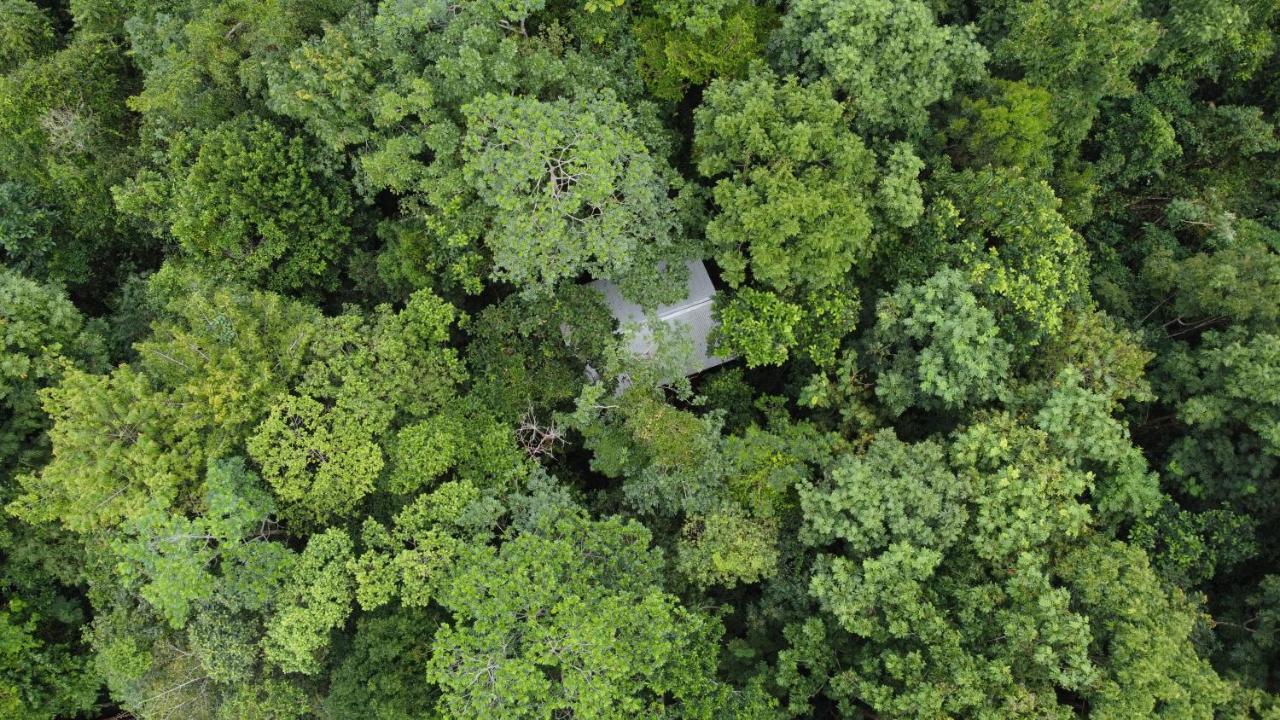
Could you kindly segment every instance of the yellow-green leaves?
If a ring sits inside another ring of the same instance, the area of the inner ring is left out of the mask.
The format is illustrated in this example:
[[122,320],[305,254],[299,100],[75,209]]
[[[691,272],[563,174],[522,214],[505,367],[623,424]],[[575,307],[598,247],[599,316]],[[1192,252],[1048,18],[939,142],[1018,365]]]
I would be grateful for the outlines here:
[[352,552],[351,540],[342,529],[330,529],[311,538],[294,568],[289,580],[281,589],[280,608],[268,623],[263,648],[266,658],[285,672],[313,674],[321,668],[322,656],[328,648],[330,632],[345,623],[351,608],[353,581],[347,566]]
[[1080,307],[1087,294],[1087,257],[1083,241],[1058,212],[1060,203],[1047,183],[1022,176],[1010,170],[986,169],[959,173],[945,181],[946,199],[959,211],[960,221],[951,253],[970,276],[981,297],[995,311],[1002,330],[1023,349],[1036,345],[1059,331],[1067,310]]
[[727,504],[704,515],[693,515],[685,522],[678,545],[676,567],[698,587],[717,585],[732,588],[739,584],[754,584],[776,573],[778,561],[778,522],[771,518],[751,518],[737,504]]
[[951,154],[964,166],[982,167],[987,165],[1020,169],[1030,176],[1039,177],[1052,168],[1054,138],[1052,132],[1051,94],[1048,90],[1020,81],[993,80],[983,96],[961,98],[959,115],[952,119],[947,129],[949,135],[958,141],[958,146]]
[[742,356],[749,368],[764,365],[782,365],[788,358],[790,349],[796,345],[797,326],[802,317],[800,308],[779,298],[773,292],[763,292],[747,287],[730,296],[727,302],[719,303],[716,309],[719,324],[716,330],[716,351],[727,356]]
[[540,516],[496,550],[476,548],[464,561],[439,600],[454,618],[437,632],[426,676],[441,688],[440,712],[451,716],[499,720],[542,718],[559,709],[570,709],[575,717],[607,719],[654,715],[670,704],[683,709],[682,716],[701,717],[717,694],[713,676],[716,622],[702,613],[686,610],[656,584],[661,558],[649,547],[649,532],[634,522],[617,520],[589,521],[578,510],[560,510]]
[[3,18],[0,22],[0,73],[6,73],[23,62],[47,52],[53,48],[55,36],[52,19],[47,11],[29,0],[4,0],[0,5],[0,14]]
[[1008,34],[993,48],[996,60],[1019,68],[1028,81],[1053,90],[1057,136],[1070,147],[1085,137],[1104,97],[1129,95],[1136,89],[1131,75],[1151,50],[1160,34],[1158,24],[1142,15],[1140,3],[1135,0],[1068,0],[1060,2],[1034,0],[1013,6],[1006,20],[1009,24]]
[[716,77],[736,78],[745,74],[750,63],[763,53],[768,32],[776,22],[777,15],[771,4],[745,0],[661,0],[653,4],[653,16],[640,17],[633,28],[641,46],[640,71],[650,92],[658,98],[674,101],[680,99],[690,84],[700,85]]
[[276,508],[272,497],[259,486],[257,477],[245,469],[242,458],[211,462],[208,467],[202,512],[194,517],[168,512],[162,502],[154,502],[143,512],[129,521],[111,545],[117,559],[116,570],[126,586],[131,587],[174,628],[184,628],[193,614],[208,613],[215,602],[233,607],[252,608],[259,604],[252,598],[239,597],[234,591],[235,566],[246,566],[259,573],[283,559],[267,554],[258,554],[244,547],[248,543],[268,541],[267,530],[275,526],[270,519]]
[[384,462],[381,450],[374,441],[370,427],[358,416],[338,410],[327,411],[321,403],[310,397],[289,395],[279,399],[268,417],[258,428],[248,444],[250,454],[263,470],[263,474],[281,500],[288,515],[306,521],[322,523],[348,512],[372,491]]
[[39,391],[57,382],[66,370],[78,364],[92,371],[101,363],[104,349],[102,339],[89,327],[77,309],[58,287],[39,284],[5,268],[0,268],[0,406],[6,416],[0,422],[0,471],[5,471],[13,463],[23,461],[33,465],[48,445],[39,436],[48,421],[40,407]]
[[759,283],[779,291],[810,287],[820,289],[831,287],[871,251],[870,187],[875,171],[875,158],[845,125],[845,108],[832,97],[828,83],[803,86],[794,78],[780,79],[760,67],[746,80],[718,80],[709,86],[695,115],[695,156],[700,174],[715,181],[714,198],[719,211],[707,225],[707,238],[729,284],[736,287],[745,281],[748,273]]

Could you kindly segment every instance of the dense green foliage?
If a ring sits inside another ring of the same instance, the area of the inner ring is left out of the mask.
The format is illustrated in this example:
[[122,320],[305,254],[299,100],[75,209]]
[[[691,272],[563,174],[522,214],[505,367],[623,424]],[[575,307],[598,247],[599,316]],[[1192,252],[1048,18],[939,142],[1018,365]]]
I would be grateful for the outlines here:
[[[675,719],[1277,719],[1280,702],[1280,3],[1248,0],[0,0],[0,718],[180,720]],[[589,279],[607,280],[647,312],[683,298],[688,263],[702,260],[717,284],[709,349],[726,363],[686,376],[693,340],[677,324],[619,325]]]

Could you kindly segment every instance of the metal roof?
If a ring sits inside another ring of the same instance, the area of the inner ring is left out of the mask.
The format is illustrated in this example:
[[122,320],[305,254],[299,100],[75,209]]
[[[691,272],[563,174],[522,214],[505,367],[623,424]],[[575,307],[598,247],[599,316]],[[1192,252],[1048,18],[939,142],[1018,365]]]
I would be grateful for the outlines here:
[[[660,306],[656,309],[657,318],[674,327],[682,328],[689,333],[693,343],[692,367],[688,369],[687,374],[693,374],[719,365],[731,359],[711,355],[708,348],[708,337],[715,324],[712,312],[713,301],[716,290],[702,261],[695,260],[687,263],[689,273],[686,296],[676,303]],[[603,293],[607,304],[619,323],[633,322],[641,324],[645,323],[645,308],[624,298],[615,283],[605,280],[595,280],[590,285]],[[642,330],[632,339],[631,350],[639,355],[651,354],[655,350],[650,332]]]

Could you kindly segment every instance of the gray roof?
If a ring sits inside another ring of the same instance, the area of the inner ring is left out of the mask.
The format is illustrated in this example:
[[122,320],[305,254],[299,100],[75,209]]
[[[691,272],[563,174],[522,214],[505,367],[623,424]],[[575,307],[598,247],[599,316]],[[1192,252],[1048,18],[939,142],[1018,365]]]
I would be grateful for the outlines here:
[[[692,365],[686,374],[693,374],[719,365],[731,359],[710,355],[708,348],[708,336],[715,324],[711,310],[716,290],[702,261],[695,260],[687,263],[689,274],[686,297],[676,303],[660,306],[656,310],[657,318],[676,328],[688,331],[693,343]],[[617,286],[606,280],[596,280],[590,284],[603,293],[607,304],[619,323],[633,322],[643,324],[645,320],[645,309],[623,297]],[[642,330],[632,339],[631,350],[640,355],[651,354],[654,350],[651,334]]]

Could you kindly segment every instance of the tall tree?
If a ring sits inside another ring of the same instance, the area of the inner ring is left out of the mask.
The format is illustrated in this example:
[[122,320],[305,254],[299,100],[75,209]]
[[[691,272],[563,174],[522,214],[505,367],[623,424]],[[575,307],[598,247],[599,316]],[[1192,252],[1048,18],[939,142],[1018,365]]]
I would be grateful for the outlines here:
[[774,39],[781,66],[811,78],[827,78],[848,97],[854,112],[854,122],[862,131],[877,134],[903,133],[915,137],[925,131],[930,105],[950,98],[956,85],[980,79],[989,52],[975,40],[972,28],[940,25],[928,3],[912,0],[897,3],[890,0],[842,0],[838,3],[803,0],[791,4]]
[[486,96],[466,106],[468,133],[464,141],[464,176],[494,215],[485,241],[493,253],[496,277],[521,286],[526,293],[546,292],[559,282],[585,272],[618,281],[625,293],[648,307],[676,299],[683,286],[681,274],[689,248],[682,238],[662,172],[633,128],[635,121],[625,105],[609,94],[544,102],[523,98]]

